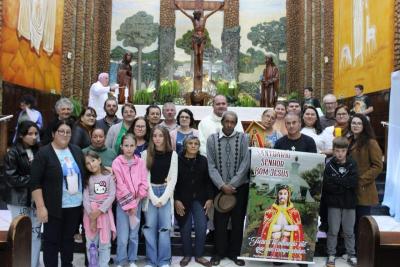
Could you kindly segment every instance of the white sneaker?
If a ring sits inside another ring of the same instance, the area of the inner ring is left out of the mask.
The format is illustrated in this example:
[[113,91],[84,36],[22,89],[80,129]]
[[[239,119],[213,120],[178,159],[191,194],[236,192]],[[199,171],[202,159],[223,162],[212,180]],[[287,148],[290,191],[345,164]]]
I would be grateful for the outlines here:
[[351,256],[347,259],[347,263],[351,266],[357,266],[357,258],[353,255]]
[[118,265],[115,267],[124,267],[122,265]]
[[343,254],[342,256],[342,260],[343,258],[346,262],[347,261],[349,257],[348,258],[348,254]]
[[160,267],[170,267],[170,265],[169,264],[165,264]]
[[133,262],[131,263],[130,263],[129,267],[137,267],[137,265]]
[[154,267],[151,265],[146,265],[143,267]]

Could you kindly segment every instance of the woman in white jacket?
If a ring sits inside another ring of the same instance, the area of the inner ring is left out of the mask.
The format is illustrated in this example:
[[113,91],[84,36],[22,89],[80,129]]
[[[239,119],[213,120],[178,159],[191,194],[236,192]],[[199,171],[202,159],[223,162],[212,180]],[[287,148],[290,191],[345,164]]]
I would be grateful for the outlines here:
[[143,158],[146,162],[148,170],[148,178],[150,186],[148,198],[144,205],[143,209],[145,212],[145,223],[143,230],[146,242],[146,253],[148,266],[154,266],[169,267],[171,262],[171,254],[170,233],[172,225],[173,207],[173,196],[175,187],[177,180],[177,169],[178,165],[177,154],[172,149],[170,136],[168,130],[162,126],[156,125],[151,131],[148,149],[143,154]]

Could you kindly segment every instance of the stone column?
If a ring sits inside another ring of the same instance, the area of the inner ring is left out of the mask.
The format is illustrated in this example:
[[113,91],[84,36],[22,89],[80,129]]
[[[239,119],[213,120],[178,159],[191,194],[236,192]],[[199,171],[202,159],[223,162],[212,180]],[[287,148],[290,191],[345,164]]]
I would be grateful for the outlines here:
[[175,52],[174,50],[176,30],[175,25],[175,9],[172,8],[170,0],[160,0],[160,20],[159,45],[159,80],[173,80],[173,68]]
[[226,3],[224,11],[224,26],[222,35],[221,39],[222,43],[222,56],[224,64],[223,63],[222,74],[223,79],[229,80],[238,79],[239,71],[238,65],[239,63],[240,36],[239,15],[239,0],[225,0]]

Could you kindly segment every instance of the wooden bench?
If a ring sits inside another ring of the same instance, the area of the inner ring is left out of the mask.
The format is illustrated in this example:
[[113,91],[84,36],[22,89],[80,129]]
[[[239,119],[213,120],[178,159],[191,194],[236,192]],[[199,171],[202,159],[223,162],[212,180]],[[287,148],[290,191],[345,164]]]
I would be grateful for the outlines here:
[[26,216],[18,216],[12,221],[8,231],[0,230],[0,266],[9,267],[14,267],[31,266],[31,243],[32,227],[30,218]]
[[391,216],[367,216],[361,218],[359,225],[358,256],[358,266],[367,267],[383,267],[400,266],[399,260],[400,250],[400,223],[396,222]]

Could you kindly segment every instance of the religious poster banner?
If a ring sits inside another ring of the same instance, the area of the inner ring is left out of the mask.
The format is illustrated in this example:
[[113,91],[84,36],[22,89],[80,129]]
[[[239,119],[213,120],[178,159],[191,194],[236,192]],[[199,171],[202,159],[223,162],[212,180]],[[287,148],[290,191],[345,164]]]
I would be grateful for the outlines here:
[[252,147],[251,152],[251,171],[249,197],[244,229],[244,235],[240,258],[245,260],[279,262],[312,264],[315,248],[318,223],[318,216],[321,194],[322,179],[324,168],[325,156],[320,154],[259,148]]

